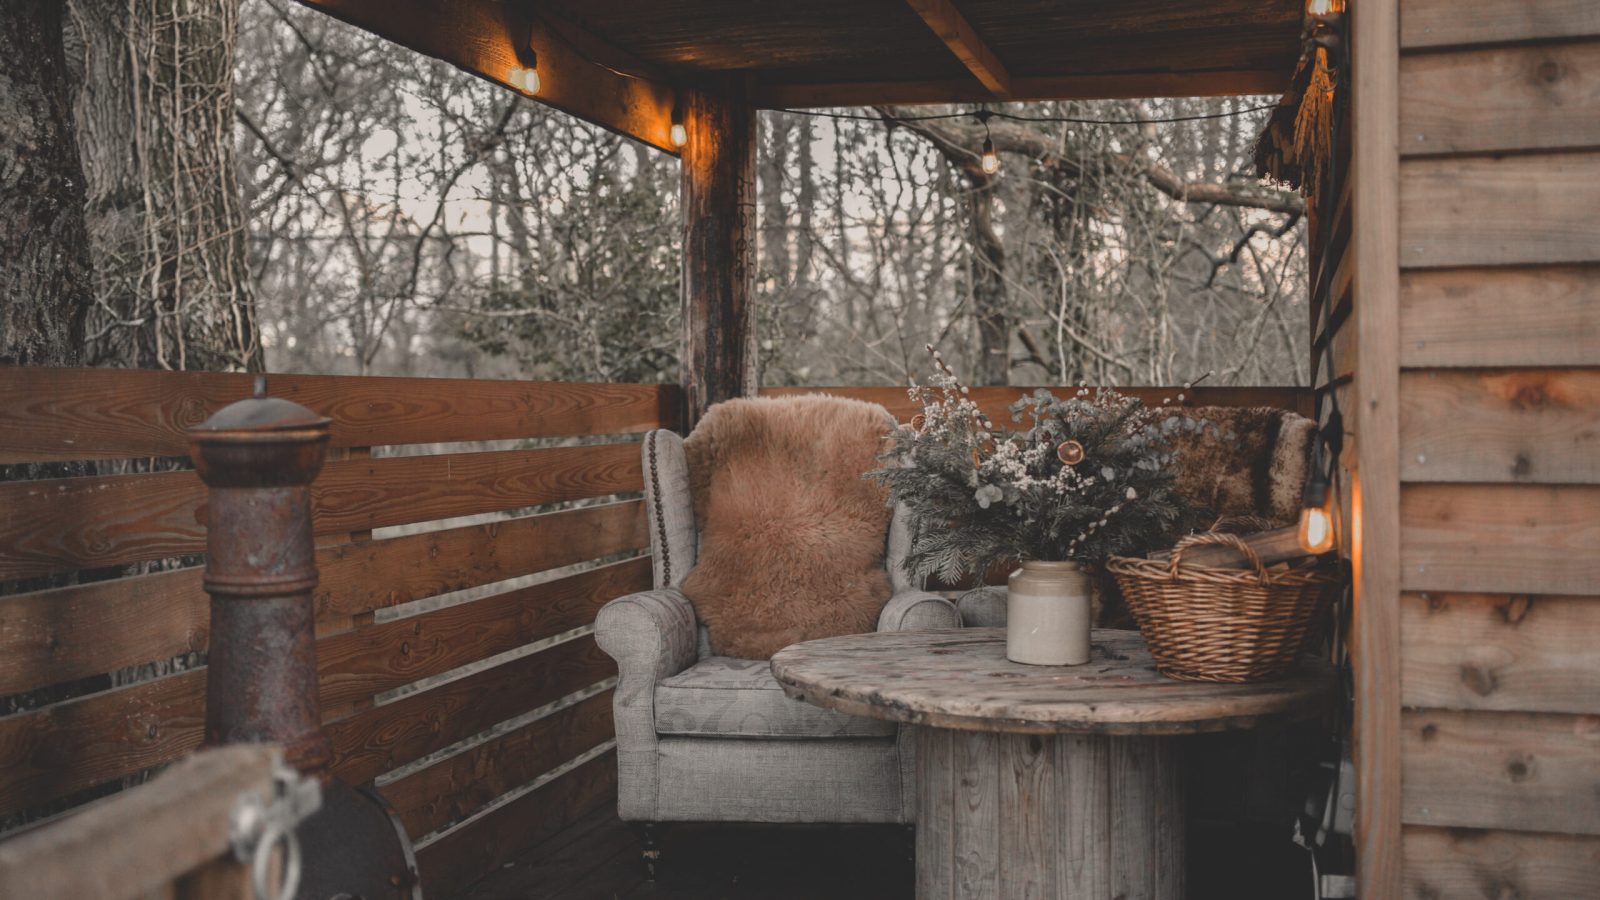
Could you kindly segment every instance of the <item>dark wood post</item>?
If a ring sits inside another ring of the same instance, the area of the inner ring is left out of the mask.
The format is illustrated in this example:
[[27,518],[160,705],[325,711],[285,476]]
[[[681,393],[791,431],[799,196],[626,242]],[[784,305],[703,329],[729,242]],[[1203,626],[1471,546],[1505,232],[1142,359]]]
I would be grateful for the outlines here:
[[716,92],[694,90],[684,93],[684,119],[689,140],[682,150],[683,267],[682,271],[683,321],[682,384],[686,394],[685,425],[691,428],[709,406],[724,399],[755,394],[758,385],[755,336],[756,312],[753,296],[755,260],[755,172],[758,119],[741,83],[728,83]]

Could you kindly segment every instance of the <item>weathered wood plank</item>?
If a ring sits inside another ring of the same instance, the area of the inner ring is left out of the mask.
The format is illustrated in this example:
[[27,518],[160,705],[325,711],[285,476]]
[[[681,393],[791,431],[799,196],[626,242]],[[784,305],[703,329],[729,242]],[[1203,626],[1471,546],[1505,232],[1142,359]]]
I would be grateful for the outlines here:
[[1011,88],[1011,76],[1002,62],[977,33],[961,11],[949,0],[909,0],[909,4],[929,27],[984,87],[997,98],[1008,98]]
[[257,746],[237,746],[210,750],[187,759],[151,782],[76,815],[0,843],[0,896],[11,898],[89,898],[113,900],[148,896],[213,861],[229,854],[230,822],[240,796],[250,792],[270,796],[275,749]]
[[1551,714],[1410,710],[1404,714],[1403,795],[1404,820],[1409,824],[1456,827],[1544,831],[1600,835],[1600,748],[1600,717]]
[[[313,488],[314,528],[318,534],[335,534],[642,490],[642,472],[636,443],[328,462]],[[0,483],[0,580],[124,564],[202,552],[204,548],[204,487],[192,471]]]
[[1402,480],[1417,482],[1600,483],[1600,370],[1543,368],[1520,370],[1436,370],[1407,372],[1401,376],[1400,465]]
[[[1200,71],[1140,71],[1109,74],[1079,74],[1011,77],[1009,99],[1025,101],[1260,95],[1279,95],[1288,89],[1291,75],[1289,67],[1274,69],[1240,68]],[[762,108],[795,109],[889,104],[898,105],[976,103],[995,99],[987,87],[969,80],[904,80],[890,81],[827,83],[783,83],[758,86],[753,99]]]
[[527,587],[385,623],[366,626],[325,639],[318,644],[320,699],[326,708],[361,700],[592,623],[599,608],[614,597],[651,587],[651,565],[648,556],[597,568],[547,583]]
[[1514,269],[1479,268],[1408,271],[1402,275],[1400,317],[1402,364],[1408,367],[1483,366],[1567,366],[1600,365],[1600,266],[1552,266]]
[[[314,596],[322,625],[345,627],[351,618],[385,607],[649,546],[642,501],[628,501],[415,535],[321,548],[316,558],[322,580]],[[208,648],[209,604],[201,585],[202,569],[193,568],[0,597],[0,694],[17,693]]]
[[1600,486],[1408,484],[1402,490],[1400,553],[1403,589],[1415,591],[1444,591],[1569,594],[1600,594],[1600,504]]
[[334,750],[333,769],[337,775],[358,784],[483,731],[499,723],[615,675],[615,664],[597,646],[591,636],[585,636],[326,724]]
[[[269,394],[293,400],[333,419],[331,448],[482,441],[637,432],[678,422],[681,393],[678,386],[276,374],[269,377]],[[251,395],[254,376],[248,374],[104,369],[6,368],[0,378],[0,463],[188,455],[186,431],[225,405]]]
[[444,834],[416,850],[425,893],[429,896],[447,897],[457,893],[477,879],[505,864],[529,847],[549,837],[614,797],[616,776],[616,752],[608,750],[534,790]]
[[199,747],[204,733],[205,671],[200,668],[10,716],[0,719],[0,816],[11,815],[68,794],[108,782],[168,762]]
[[1590,0],[1482,0],[1473,5],[1471,15],[1464,15],[1457,0],[1405,0],[1400,19],[1402,45],[1407,49],[1428,47],[1496,43],[1541,39],[1588,37],[1600,35],[1600,9]]
[[1418,898],[1546,898],[1550,900],[1587,900],[1600,895],[1600,837],[1409,826],[1403,832],[1406,896]]
[[614,734],[611,709],[612,692],[607,690],[381,787],[382,796],[393,806],[411,836],[419,838],[469,816],[489,802],[611,738]]
[[1394,548],[1401,541],[1398,463],[1398,320],[1399,235],[1404,227],[1402,183],[1398,160],[1398,78],[1400,15],[1398,0],[1363,0],[1351,23],[1353,116],[1352,197],[1353,310],[1350,324],[1358,349],[1351,402],[1341,406],[1353,417],[1355,466],[1361,477],[1351,522],[1359,519],[1362,544],[1381,550],[1367,554],[1355,571],[1353,631],[1350,638],[1355,694],[1361,698],[1354,712],[1358,804],[1355,826],[1357,893],[1364,898],[1399,897],[1402,887],[1400,791],[1399,600],[1401,576]]
[[1596,647],[1600,645],[1600,597],[1472,594],[1411,594],[1402,597],[1401,622],[1404,649],[1401,673],[1404,704],[1416,707],[1600,714],[1600,666],[1596,666]]
[[1406,268],[1591,262],[1600,260],[1600,218],[1593,214],[1593,187],[1600,172],[1600,153],[1574,153],[1488,157],[1414,159],[1401,162],[1400,197],[1400,264]]
[[[525,45],[535,50],[542,83],[537,96],[539,101],[670,153],[677,152],[668,135],[674,92],[670,84],[644,77],[626,77],[589,61],[571,36],[553,33],[550,21],[533,17],[525,6],[491,0],[455,0],[446,7],[426,0],[391,0],[379,5],[355,0],[300,0],[300,2],[423,54],[440,59],[491,82],[520,89],[518,78],[525,63],[518,50]],[[634,75],[643,75],[640,64],[610,51],[600,56],[607,64]]]
[[1600,146],[1600,41],[1586,43],[1500,47],[1452,53],[1434,53],[1404,57],[1401,62],[1400,117],[1401,150],[1406,155],[1567,149]]
[[319,550],[318,563],[321,579],[314,596],[320,621],[333,621],[436,595],[492,583],[650,546],[642,501],[626,501],[388,539],[337,545]]
[[[1307,417],[1312,415],[1312,391],[1307,388],[1292,387],[1242,388],[1209,387],[1201,385],[1185,390],[1181,387],[1118,387],[1117,391],[1152,406],[1168,401],[1169,405],[1178,404],[1177,397],[1183,395],[1182,406],[1262,406],[1293,410]],[[852,398],[881,404],[902,423],[921,410],[909,398],[905,388],[894,386],[868,387],[818,386],[814,387],[770,387],[761,389],[762,396],[790,396],[819,393]],[[1010,404],[1039,388],[1037,387],[979,387],[971,389],[971,398],[998,426],[1005,427],[1011,424]],[[1071,396],[1078,389],[1064,386],[1046,387],[1062,399]]]

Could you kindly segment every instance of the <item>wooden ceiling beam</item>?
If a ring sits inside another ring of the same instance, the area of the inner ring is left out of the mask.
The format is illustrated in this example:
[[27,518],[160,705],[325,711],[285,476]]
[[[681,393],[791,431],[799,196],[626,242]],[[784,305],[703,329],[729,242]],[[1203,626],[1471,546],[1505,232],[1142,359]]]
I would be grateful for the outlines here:
[[[541,88],[533,99],[674,155],[679,151],[670,142],[670,119],[676,96],[675,88],[614,48],[566,23],[557,26],[531,16],[521,5],[490,0],[453,0],[449,4],[424,0],[298,0],[305,5],[425,55],[439,59],[496,84],[521,92],[520,76],[526,68],[527,48],[535,53]],[[605,67],[612,66],[640,78],[620,74]]]
[[1009,99],[1012,95],[1012,78],[1005,67],[951,0],[907,0],[913,9],[979,81],[995,99]]
[[[1014,78],[1011,82],[1010,100],[1025,101],[1262,95],[1279,96],[1287,90],[1291,75],[1290,71],[1250,69],[1191,72],[1163,72],[1074,75]],[[995,99],[987,91],[967,81],[908,81],[890,82],[787,84],[767,84],[756,87],[752,98],[762,108],[776,109],[964,103]]]

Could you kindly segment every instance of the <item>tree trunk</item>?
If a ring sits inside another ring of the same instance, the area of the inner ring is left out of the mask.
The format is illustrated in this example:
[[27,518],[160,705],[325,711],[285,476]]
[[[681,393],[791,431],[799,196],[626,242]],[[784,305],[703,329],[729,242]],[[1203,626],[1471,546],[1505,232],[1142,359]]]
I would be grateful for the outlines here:
[[87,212],[96,304],[89,321],[90,362],[152,368],[260,371],[263,364],[235,162],[233,70],[238,0],[70,0],[67,28],[75,79],[75,110],[87,191]]
[[58,0],[8,0],[0,17],[0,145],[0,365],[72,365],[80,362],[85,316],[92,301],[84,208],[83,178],[71,116],[62,39],[62,10]]

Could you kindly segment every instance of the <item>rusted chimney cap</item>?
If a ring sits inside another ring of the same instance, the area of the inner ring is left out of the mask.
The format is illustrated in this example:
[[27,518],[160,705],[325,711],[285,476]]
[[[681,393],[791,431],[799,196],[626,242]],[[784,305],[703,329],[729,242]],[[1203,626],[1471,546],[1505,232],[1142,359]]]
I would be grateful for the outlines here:
[[219,410],[201,424],[190,429],[190,434],[199,439],[225,432],[275,432],[320,429],[327,427],[332,421],[297,403],[283,398],[265,396],[266,380],[264,376],[257,376],[254,396],[231,404]]

